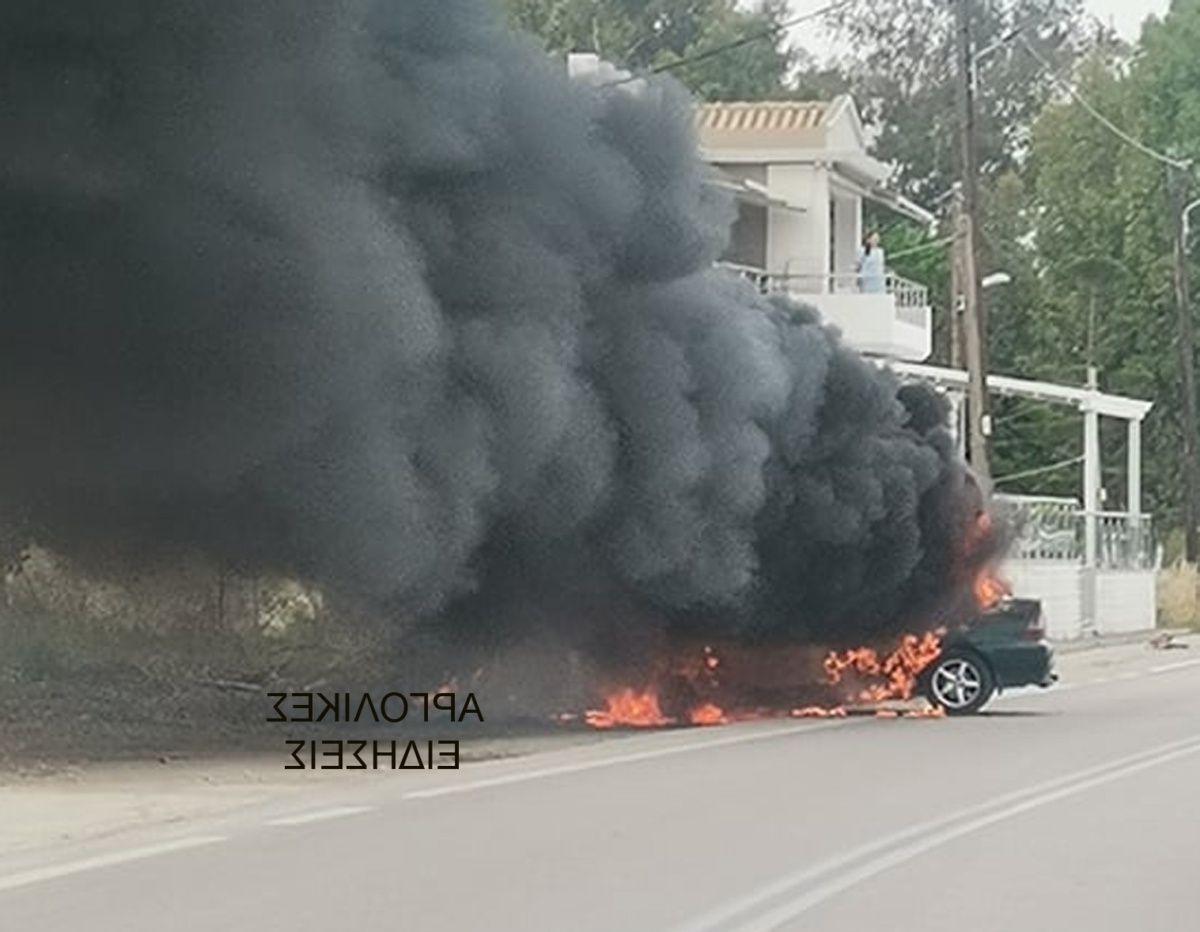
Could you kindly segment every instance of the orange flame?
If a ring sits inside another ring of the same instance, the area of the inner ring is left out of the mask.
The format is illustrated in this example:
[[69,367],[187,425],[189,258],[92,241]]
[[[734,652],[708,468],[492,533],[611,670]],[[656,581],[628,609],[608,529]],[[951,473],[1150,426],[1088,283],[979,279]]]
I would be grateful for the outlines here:
[[877,652],[869,648],[859,648],[840,653],[834,652],[827,656],[824,663],[828,683],[835,686],[842,681],[846,672],[851,671],[866,677],[881,677],[883,682],[867,686],[858,694],[861,702],[876,704],[891,700],[908,700],[912,698],[919,674],[941,654],[941,632],[929,632],[922,636],[908,635],[892,653],[881,659]]
[[692,710],[690,716],[691,724],[699,726],[728,724],[728,720],[724,712],[719,706],[709,703]]
[[974,594],[979,608],[985,611],[994,607],[1010,594],[1010,586],[994,571],[985,569],[977,576],[974,587]]
[[792,718],[845,718],[847,714],[845,709],[841,707],[828,708],[817,706],[808,707],[793,709],[790,714]]
[[606,729],[620,726],[633,727],[658,727],[672,723],[660,711],[657,693],[652,689],[639,692],[627,687],[606,697],[606,710],[589,710],[585,717],[588,724],[595,728]]
[[[686,723],[696,726],[713,726],[777,716],[796,718],[842,718],[848,711],[842,706],[812,706],[796,708],[754,709],[728,708],[711,700],[699,701],[689,710],[668,708],[673,718],[664,714],[658,687],[653,682],[648,686],[619,688],[606,695],[602,708],[587,711],[582,719],[590,726],[599,730],[619,727],[650,728]],[[837,685],[849,674],[856,674],[856,701],[877,705],[894,700],[910,700],[914,695],[918,675],[940,655],[942,631],[904,637],[891,653],[882,655],[869,647],[830,653],[823,659],[827,685]],[[671,677],[679,677],[698,685],[720,686],[717,673],[723,664],[713,648],[707,646],[669,668]],[[564,715],[559,721],[573,721]],[[877,681],[863,683],[864,678]]]

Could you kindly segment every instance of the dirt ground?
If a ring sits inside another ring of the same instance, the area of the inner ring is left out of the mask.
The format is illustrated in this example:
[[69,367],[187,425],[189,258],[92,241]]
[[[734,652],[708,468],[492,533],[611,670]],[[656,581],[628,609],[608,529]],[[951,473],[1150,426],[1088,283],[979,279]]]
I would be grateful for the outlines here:
[[[548,717],[535,719],[485,713],[484,723],[473,718],[451,723],[444,715],[425,723],[417,719],[416,702],[410,719],[400,724],[370,723],[353,724],[272,722],[274,701],[263,691],[253,691],[240,684],[217,683],[196,679],[159,680],[136,670],[97,669],[64,677],[28,678],[15,668],[0,666],[0,785],[24,777],[72,772],[98,765],[138,761],[165,764],[182,761],[257,756],[272,758],[281,768],[289,753],[287,739],[458,739],[465,742],[464,759],[488,759],[514,753],[513,744],[584,731],[581,726],[559,724]],[[386,688],[370,690],[377,700]],[[507,751],[493,746],[498,740],[505,743]]]
[[[333,786],[346,775],[336,771],[288,771],[285,726],[265,722],[271,703],[265,697],[241,689],[179,679],[166,684],[135,670],[94,669],[87,675],[76,669],[69,678],[19,676],[10,664],[0,675],[0,822],[4,827],[0,856],[29,854],[89,839],[100,839],[143,826],[173,824],[236,812],[240,808],[302,800],[318,783]],[[1068,684],[1101,686],[1116,677],[1152,672],[1155,668],[1200,662],[1200,636],[1181,636],[1171,650],[1154,648],[1147,636],[1075,645],[1061,650],[1059,668]],[[510,718],[445,734],[446,726],[429,727],[442,737],[460,738],[462,763],[527,756],[578,745],[617,740],[628,734]],[[396,740],[419,737],[415,726],[386,726],[369,736]],[[295,737],[320,738],[319,725],[287,725],[303,731]],[[366,779],[395,779],[392,773],[357,774]]]

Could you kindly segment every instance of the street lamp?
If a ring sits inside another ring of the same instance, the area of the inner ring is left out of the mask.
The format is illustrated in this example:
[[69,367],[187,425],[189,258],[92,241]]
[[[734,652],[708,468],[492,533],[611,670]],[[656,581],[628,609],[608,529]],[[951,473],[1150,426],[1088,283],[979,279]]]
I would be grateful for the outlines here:
[[1066,17],[1065,11],[1032,18],[1014,27],[990,44],[974,52],[972,59],[971,83],[973,89],[978,88],[978,63],[990,55],[998,51],[1018,39],[1024,39],[1024,33],[1031,27],[1041,27],[1052,23],[1056,23]]
[[[967,410],[963,403],[964,399],[960,395],[952,402],[954,424],[960,453],[966,457],[970,427],[967,418]],[[962,352],[960,346],[961,335],[960,331],[965,302],[963,294],[956,293],[952,324],[952,365],[958,369]],[[1011,283],[1011,277],[1004,271],[992,273],[982,278],[979,284],[982,291]],[[991,437],[993,423],[990,413],[984,413],[982,420],[982,428],[986,436]]]
[[1197,527],[1200,504],[1200,467],[1197,463],[1197,444],[1198,422],[1195,399],[1196,385],[1194,367],[1195,339],[1190,307],[1188,245],[1190,229],[1189,222],[1192,211],[1200,207],[1200,198],[1185,204],[1181,212],[1180,222],[1176,228],[1176,240],[1174,253],[1176,302],[1179,321],[1178,333],[1183,380],[1184,410],[1183,443],[1185,561],[1195,562],[1200,544],[1200,532]]
[[1190,214],[1195,210],[1200,208],[1200,198],[1188,204],[1183,208],[1182,217],[1182,235],[1184,242],[1184,249],[1186,251],[1190,234]]

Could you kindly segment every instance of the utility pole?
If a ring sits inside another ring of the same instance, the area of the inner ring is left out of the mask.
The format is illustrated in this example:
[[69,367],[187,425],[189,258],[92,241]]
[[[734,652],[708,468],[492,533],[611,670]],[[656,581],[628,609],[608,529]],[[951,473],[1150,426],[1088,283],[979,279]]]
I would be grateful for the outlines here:
[[1172,211],[1174,222],[1174,272],[1183,395],[1182,456],[1183,460],[1185,560],[1191,564],[1197,560],[1197,502],[1200,489],[1200,467],[1197,462],[1197,410],[1195,364],[1195,334],[1189,297],[1188,252],[1188,211],[1191,206],[1186,204],[1188,192],[1187,179],[1182,171],[1175,172],[1168,168],[1173,181]]
[[[961,185],[957,185],[953,193],[949,218],[951,235],[949,312],[950,316],[950,365],[955,370],[965,369],[965,353],[963,335],[963,321],[964,301],[962,284],[963,280],[963,240],[961,235],[962,197]],[[969,427],[966,394],[955,394],[952,406],[954,429],[959,454],[967,458]]]
[[952,0],[955,4],[958,64],[958,103],[963,172],[959,220],[956,231],[961,241],[961,290],[963,297],[963,339],[968,375],[969,459],[973,469],[986,487],[991,479],[988,451],[988,441],[991,431],[990,407],[987,386],[987,343],[978,268],[978,203],[973,48],[971,32],[971,0]]
[[962,281],[962,240],[960,234],[962,210],[961,185],[954,190],[950,216],[950,225],[952,244],[950,256],[950,291],[949,300],[950,322],[950,364],[953,369],[962,369],[965,364],[965,355],[963,341],[963,317],[964,303]]

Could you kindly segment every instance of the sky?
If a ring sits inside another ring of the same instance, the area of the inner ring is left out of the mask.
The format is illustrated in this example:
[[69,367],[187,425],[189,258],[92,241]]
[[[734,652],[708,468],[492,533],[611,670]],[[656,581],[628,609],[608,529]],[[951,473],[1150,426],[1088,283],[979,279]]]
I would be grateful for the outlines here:
[[1090,12],[1106,24],[1111,25],[1125,38],[1131,41],[1138,38],[1141,23],[1149,16],[1153,15],[1161,17],[1165,14],[1169,5],[1169,0],[1087,0],[1085,5]]
[[[1171,0],[1085,0],[1084,5],[1087,11],[1107,25],[1111,25],[1123,38],[1132,41],[1138,38],[1142,21],[1150,15],[1164,16]],[[818,26],[804,24],[795,31],[794,42],[803,46],[819,58],[825,57],[833,48]],[[802,15],[828,5],[829,0],[791,0],[790,4],[796,15]]]

